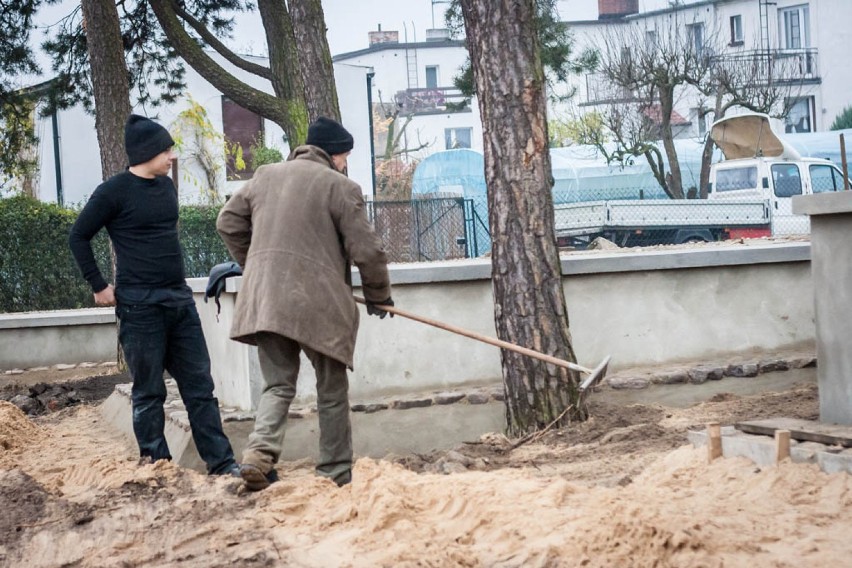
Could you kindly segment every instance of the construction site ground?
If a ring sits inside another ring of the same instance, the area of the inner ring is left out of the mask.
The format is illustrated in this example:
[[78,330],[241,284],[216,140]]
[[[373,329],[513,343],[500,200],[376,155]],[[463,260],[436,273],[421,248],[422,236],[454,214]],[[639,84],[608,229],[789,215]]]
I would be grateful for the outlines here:
[[[848,473],[825,474],[815,465],[784,462],[776,466],[760,466],[743,457],[708,461],[706,449],[689,446],[686,433],[714,421],[722,424],[776,417],[817,419],[819,411],[814,367],[695,384],[653,385],[637,391],[602,389],[590,397],[591,418],[518,445],[497,432],[476,436],[449,449],[357,459],[352,484],[341,488],[314,475],[310,458],[280,463],[280,482],[259,493],[245,493],[238,478],[211,478],[168,461],[138,467],[135,443],[104,420],[98,406],[124,377],[85,368],[0,378],[2,392],[51,382],[71,385],[76,404],[30,418],[9,402],[0,403],[0,566],[742,566],[837,566],[852,553],[852,486]],[[382,410],[391,437],[393,417],[424,410],[423,434],[450,416],[448,407]],[[499,402],[481,405],[499,413]]]

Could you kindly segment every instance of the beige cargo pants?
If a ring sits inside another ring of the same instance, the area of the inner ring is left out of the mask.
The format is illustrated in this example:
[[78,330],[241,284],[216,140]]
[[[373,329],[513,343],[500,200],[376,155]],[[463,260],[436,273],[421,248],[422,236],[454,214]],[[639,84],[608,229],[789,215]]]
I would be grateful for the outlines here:
[[243,463],[254,465],[267,474],[278,461],[282,452],[289,409],[296,392],[296,387],[300,364],[300,352],[304,351],[314,368],[317,382],[317,404],[320,432],[320,457],[316,469],[317,473],[334,481],[341,486],[351,481],[352,451],[351,425],[349,416],[348,381],[345,364],[319,353],[288,338],[272,333],[262,333],[257,336],[259,360],[264,382],[263,390],[256,415],[255,426],[243,455]]

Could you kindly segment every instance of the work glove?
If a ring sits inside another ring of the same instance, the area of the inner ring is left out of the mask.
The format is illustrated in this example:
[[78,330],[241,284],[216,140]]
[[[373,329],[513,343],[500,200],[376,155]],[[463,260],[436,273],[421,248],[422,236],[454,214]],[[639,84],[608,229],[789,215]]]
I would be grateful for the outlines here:
[[[367,301],[366,304],[367,313],[370,315],[375,315],[382,319],[389,314],[389,312],[381,309],[381,306],[395,306],[393,301],[390,297],[384,301],[378,302],[373,302]],[[390,313],[391,317],[395,314]]]

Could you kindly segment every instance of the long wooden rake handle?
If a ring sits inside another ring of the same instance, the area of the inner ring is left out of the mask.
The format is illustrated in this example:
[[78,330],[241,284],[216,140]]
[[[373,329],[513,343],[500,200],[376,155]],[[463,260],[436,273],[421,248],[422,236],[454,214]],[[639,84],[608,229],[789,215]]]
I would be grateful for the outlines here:
[[[392,314],[397,315],[454,333],[521,354],[565,368],[581,372],[597,379],[597,375],[606,370],[609,357],[605,359],[603,363],[593,370],[540,352],[472,331],[405,311],[393,306],[377,306],[382,310]],[[356,302],[366,305],[366,300],[360,297],[354,296]],[[587,380],[583,383],[596,382]]]

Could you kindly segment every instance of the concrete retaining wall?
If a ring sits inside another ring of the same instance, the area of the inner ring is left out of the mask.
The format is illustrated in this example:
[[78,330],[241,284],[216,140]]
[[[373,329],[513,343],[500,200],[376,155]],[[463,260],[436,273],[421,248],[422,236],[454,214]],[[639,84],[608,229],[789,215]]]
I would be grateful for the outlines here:
[[[809,267],[808,243],[770,243],[744,246],[713,246],[673,250],[574,254],[563,258],[564,283],[575,349],[581,365],[594,366],[606,355],[612,355],[612,368],[710,359],[749,352],[814,346],[813,292]],[[499,349],[398,317],[379,320],[363,312],[355,356],[355,371],[349,375],[351,399],[359,400],[405,392],[429,391],[501,381]],[[391,274],[395,303],[403,309],[489,335],[495,336],[489,260],[394,265]],[[262,383],[255,349],[226,340],[241,279],[228,280],[219,323],[215,317],[215,305],[202,303],[205,279],[191,280],[211,353],[218,395],[223,404],[249,410],[256,406]],[[304,358],[296,400],[303,401],[315,398],[314,379],[310,364]]]
[[[641,365],[708,360],[746,352],[813,346],[815,334],[813,300],[808,243],[769,243],[758,245],[707,246],[670,250],[574,253],[562,259],[564,283],[575,350],[581,364],[594,367],[605,355],[612,355],[612,370]],[[352,400],[367,400],[379,396],[499,383],[501,374],[499,349],[398,317],[381,320],[367,316],[363,309],[350,390]],[[111,308],[40,314],[0,314],[0,369],[89,361],[114,360],[115,339],[114,316]],[[390,269],[396,304],[405,310],[494,336],[493,303],[490,281],[490,260],[478,260],[396,265]],[[190,279],[212,358],[218,397],[223,404],[251,411],[257,404],[262,383],[255,349],[227,339],[241,279],[229,279],[217,323],[215,304],[202,302],[207,279]],[[313,372],[304,359],[297,399],[303,403],[315,397]]]
[[60,363],[73,363],[104,361],[114,361],[116,357],[116,333],[114,308],[96,308],[94,309],[68,310],[52,312],[43,312],[0,314],[0,370],[35,367]]

